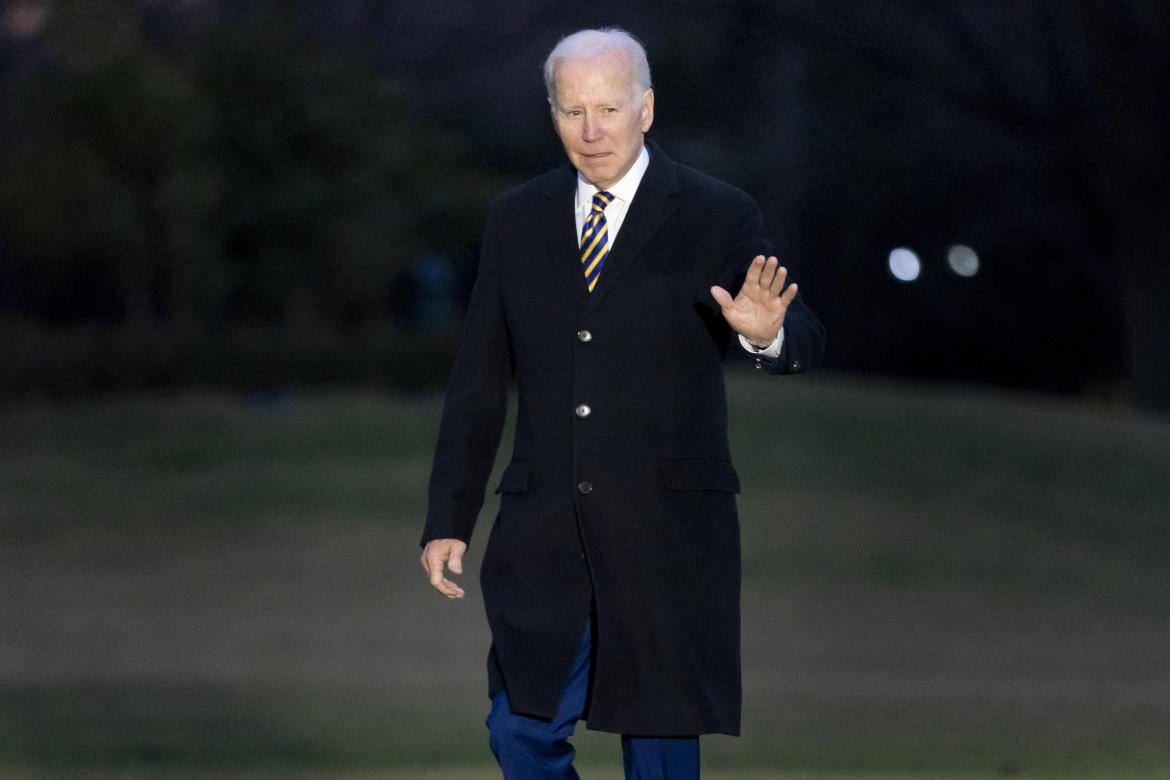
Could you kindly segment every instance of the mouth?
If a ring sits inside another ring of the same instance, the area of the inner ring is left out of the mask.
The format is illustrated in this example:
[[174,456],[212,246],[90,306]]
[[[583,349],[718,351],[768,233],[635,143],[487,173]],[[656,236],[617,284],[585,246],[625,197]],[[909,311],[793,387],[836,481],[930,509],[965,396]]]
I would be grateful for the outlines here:
[[601,152],[597,153],[585,153],[581,155],[585,158],[592,160],[597,160],[605,157],[610,156],[611,153],[607,152]]

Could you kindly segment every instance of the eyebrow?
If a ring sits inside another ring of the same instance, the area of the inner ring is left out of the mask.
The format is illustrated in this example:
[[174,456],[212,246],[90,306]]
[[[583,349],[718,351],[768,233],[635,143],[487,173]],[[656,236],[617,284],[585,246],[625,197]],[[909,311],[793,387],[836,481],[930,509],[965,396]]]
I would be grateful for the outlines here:
[[[599,101],[590,105],[596,107],[623,107],[627,101],[619,100],[613,100],[611,101]],[[591,104],[578,103],[567,104],[561,103],[559,100],[555,102],[555,106],[561,111],[582,108]]]

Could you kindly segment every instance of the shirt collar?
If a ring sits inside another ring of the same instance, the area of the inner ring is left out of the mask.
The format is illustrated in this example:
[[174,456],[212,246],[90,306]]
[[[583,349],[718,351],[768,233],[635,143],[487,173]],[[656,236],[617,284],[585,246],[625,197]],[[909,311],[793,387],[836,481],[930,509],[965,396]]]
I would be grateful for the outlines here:
[[[649,165],[650,159],[648,150],[644,144],[638,157],[627,173],[616,183],[607,190],[617,199],[624,201],[627,205],[631,202]],[[577,177],[576,204],[577,209],[591,207],[593,195],[599,190],[578,172]]]

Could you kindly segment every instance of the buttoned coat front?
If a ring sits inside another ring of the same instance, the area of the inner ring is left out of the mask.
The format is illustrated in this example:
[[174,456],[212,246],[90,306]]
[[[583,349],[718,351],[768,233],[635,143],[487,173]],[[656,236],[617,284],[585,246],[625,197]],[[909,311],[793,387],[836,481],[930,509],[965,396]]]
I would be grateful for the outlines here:
[[[446,399],[431,477],[424,543],[437,537],[470,540],[500,440],[511,383],[519,394],[514,449],[499,485],[500,508],[482,555],[481,586],[493,642],[489,663],[491,690],[506,689],[514,712],[552,718],[588,616],[593,614],[593,663],[587,720],[589,728],[635,735],[737,734],[740,716],[740,541],[735,497],[740,487],[729,450],[722,361],[729,349],[744,355],[708,289],[716,283],[735,293],[753,256],[767,253],[759,210],[750,197],[731,186],[673,162],[651,141],[650,163],[593,292],[587,292],[579,261],[573,209],[576,174],[569,165],[552,171],[505,195],[492,206],[485,228],[480,265]],[[823,352],[824,330],[798,295],[787,315],[781,357],[756,362],[770,373],[792,373],[813,366]]]

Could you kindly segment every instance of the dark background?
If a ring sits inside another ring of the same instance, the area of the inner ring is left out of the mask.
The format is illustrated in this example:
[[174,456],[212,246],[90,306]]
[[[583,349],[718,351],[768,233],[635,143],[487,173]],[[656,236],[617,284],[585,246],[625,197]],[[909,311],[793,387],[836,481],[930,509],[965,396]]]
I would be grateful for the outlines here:
[[[831,369],[1020,387],[1154,409],[1170,407],[1170,188],[1166,188],[1170,11],[1152,2],[677,2],[666,5],[452,2],[197,0],[182,2],[6,2],[0,34],[0,338],[4,396],[196,385],[260,391],[328,381],[408,388],[441,387],[474,269],[481,221],[491,196],[564,160],[550,126],[538,67],[559,36],[586,25],[623,24],[645,41],[652,62],[658,115],[651,133],[673,157],[746,188],[760,202],[778,251],[829,328]],[[922,274],[912,283],[894,279],[886,259],[895,246],[916,251]],[[961,277],[946,264],[953,244],[977,252],[978,273]]]
[[[564,160],[549,119],[539,67],[560,36],[589,25],[621,24],[647,44],[656,90],[654,137],[670,155],[753,193],[779,253],[829,330],[826,370],[772,380],[728,369],[730,442],[742,482],[744,735],[703,739],[704,776],[712,780],[1025,777],[1161,779],[1170,775],[1170,196],[1170,5],[1161,2],[734,0],[670,4],[350,0],[0,0],[0,777],[482,780],[496,776],[483,729],[488,632],[477,590],[478,555],[496,504],[490,494],[467,559],[465,601],[442,600],[426,584],[416,556],[440,408],[490,198]],[[574,739],[585,778],[620,778],[617,738],[580,729]],[[913,282],[894,277],[892,250],[919,263]]]

